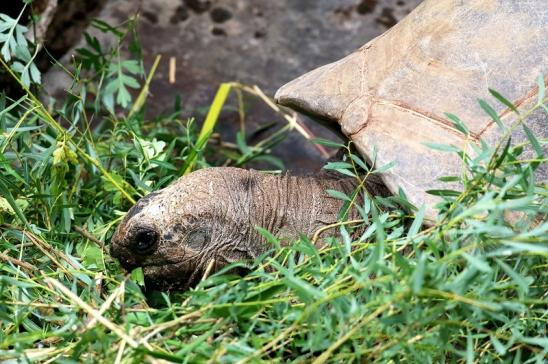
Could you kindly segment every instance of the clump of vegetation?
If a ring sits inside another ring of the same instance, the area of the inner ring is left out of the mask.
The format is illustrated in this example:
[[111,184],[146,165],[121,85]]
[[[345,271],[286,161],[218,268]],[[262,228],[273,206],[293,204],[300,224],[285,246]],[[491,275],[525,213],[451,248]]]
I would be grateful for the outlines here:
[[[143,111],[156,64],[146,74],[141,61],[122,58],[122,45],[129,41],[132,55],[140,55],[132,21],[118,28],[96,21],[96,27],[118,39],[112,49],[103,49],[98,40],[86,34],[87,47],[79,50],[70,70],[73,82],[65,100],[55,100],[47,106],[41,102],[40,76],[33,75],[32,46],[21,40],[25,30],[1,15],[0,46],[12,55],[26,47],[19,57],[0,57],[1,67],[19,81],[25,95],[18,99],[0,96],[0,359],[27,362],[238,362],[467,362],[542,363],[547,359],[548,249],[547,186],[535,183],[535,170],[543,163],[542,144],[526,127],[528,113],[546,108],[543,78],[539,85],[539,99],[533,109],[522,113],[515,127],[524,127],[537,157],[520,161],[525,145],[479,145],[474,157],[450,146],[432,146],[461,156],[467,171],[463,176],[447,176],[446,181],[461,181],[462,191],[432,191],[445,196],[436,224],[422,228],[424,209],[411,215],[404,193],[390,199],[368,196],[361,187],[353,196],[330,192],[350,204],[363,201],[358,208],[367,227],[361,235],[353,239],[343,215],[339,226],[341,236],[319,251],[305,236],[287,248],[266,231],[261,230],[272,245],[272,252],[256,262],[251,273],[242,278],[220,273],[204,278],[197,288],[185,293],[146,293],[139,270],[126,276],[108,254],[108,240],[123,215],[136,199],[164,186],[189,170],[216,164],[240,166],[259,157],[279,168],[281,164],[266,153],[294,124],[250,147],[242,131],[233,145],[207,144],[231,87],[238,92],[254,90],[240,85],[222,85],[200,131],[192,120],[181,120],[179,112],[147,121]],[[346,159],[328,167],[363,180],[360,168],[374,174],[390,166],[369,167],[345,145],[320,140],[321,144],[349,150]],[[465,123],[450,115],[458,128],[466,133]],[[497,93],[492,93],[500,102],[510,103]],[[133,99],[130,88],[139,92]]]

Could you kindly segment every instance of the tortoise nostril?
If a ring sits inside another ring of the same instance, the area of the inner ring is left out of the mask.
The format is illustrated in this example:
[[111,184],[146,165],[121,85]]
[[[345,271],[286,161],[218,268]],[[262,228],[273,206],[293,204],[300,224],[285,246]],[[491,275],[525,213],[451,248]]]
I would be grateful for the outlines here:
[[158,234],[153,230],[148,229],[144,229],[137,232],[133,239],[133,243],[131,247],[132,250],[139,254],[147,254],[155,247],[158,240]]

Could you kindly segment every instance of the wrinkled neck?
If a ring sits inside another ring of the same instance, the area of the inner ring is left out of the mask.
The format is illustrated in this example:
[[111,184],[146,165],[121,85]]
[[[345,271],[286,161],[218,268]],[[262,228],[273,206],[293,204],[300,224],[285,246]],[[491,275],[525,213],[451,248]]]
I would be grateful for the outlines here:
[[[320,228],[337,222],[338,216],[343,204],[342,200],[331,197],[326,193],[327,189],[338,190],[349,195],[356,186],[356,181],[351,178],[327,178],[323,175],[317,176],[280,176],[258,175],[257,182],[250,189],[250,213],[252,225],[263,227],[284,242],[289,243],[303,234],[310,237]],[[264,240],[255,233],[256,241]]]
[[[265,175],[253,170],[226,168],[221,175],[225,188],[216,201],[216,217],[211,222],[214,231],[210,251],[226,263],[254,259],[273,248],[255,227],[261,227],[280,239],[283,244],[290,244],[302,234],[311,238],[318,229],[337,222],[339,213],[343,205],[343,201],[329,196],[326,192],[327,189],[337,190],[350,195],[358,183],[354,178],[343,178],[322,172],[313,176],[281,176]],[[389,196],[389,192],[378,177],[369,176],[365,188],[373,195]],[[345,218],[352,219],[359,218],[356,209],[351,209]],[[322,233],[322,237],[338,234],[338,229],[331,229]]]

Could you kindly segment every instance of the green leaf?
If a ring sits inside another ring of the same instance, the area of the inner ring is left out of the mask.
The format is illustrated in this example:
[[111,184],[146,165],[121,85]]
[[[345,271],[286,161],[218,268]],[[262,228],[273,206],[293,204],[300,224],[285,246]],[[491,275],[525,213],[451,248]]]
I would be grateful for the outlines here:
[[420,254],[417,265],[414,271],[413,276],[412,285],[412,289],[415,294],[419,293],[422,289],[424,282],[425,270],[426,268],[427,254],[421,253]]
[[336,142],[329,140],[320,138],[316,138],[311,140],[312,143],[317,144],[324,145],[328,147],[335,148],[345,148],[345,145],[341,143]]
[[34,63],[31,63],[29,66],[30,73],[32,82],[37,84],[41,83],[41,74],[40,72]]
[[84,264],[88,267],[91,265],[95,265],[96,269],[100,271],[104,270],[105,268],[103,261],[103,253],[101,249],[95,245],[86,244],[82,244],[83,246],[79,253],[83,260]]
[[177,171],[177,168],[172,164],[168,162],[163,161],[158,159],[151,159],[150,162],[153,165],[157,165],[168,170],[173,171]]
[[388,170],[392,168],[396,163],[393,161],[392,161],[380,167],[375,169],[372,173],[380,174],[383,173]]
[[137,80],[133,77],[124,75],[122,78],[124,85],[130,88],[134,88],[135,89],[140,87],[140,85]]
[[345,201],[351,201],[351,198],[344,193],[336,190],[328,189],[327,188],[326,193],[331,197]]
[[143,269],[142,267],[138,267],[131,271],[130,278],[136,283],[141,286],[145,286]]
[[365,171],[369,171],[369,168],[363,160],[358,156],[354,154],[351,154],[351,158],[359,167]]
[[511,145],[511,137],[508,137],[503,150],[497,158],[495,163],[493,167],[492,166],[492,170],[495,170],[499,168],[500,166],[506,159],[508,155],[509,149]]
[[344,175],[350,176],[351,177],[355,177],[352,164],[345,162],[330,162],[322,168],[325,169],[330,170],[334,170]]
[[353,168],[352,164],[351,164],[347,162],[329,162],[322,168],[327,169],[335,170],[342,169],[351,169]]
[[456,176],[442,176],[444,177],[439,177],[438,180],[442,182],[458,182],[462,179],[460,177]]
[[453,124],[457,130],[461,132],[465,135],[469,135],[469,129],[459,117],[451,113],[445,113],[446,117],[453,122]]
[[542,104],[544,103],[545,95],[545,84],[544,77],[541,73],[538,78],[537,80],[538,90],[538,104]]
[[529,243],[517,242],[505,240],[501,241],[501,243],[507,246],[512,248],[514,252],[526,253],[531,254],[548,254],[548,244],[544,243],[535,243],[537,244]]
[[485,262],[482,258],[470,255],[466,253],[462,253],[462,256],[467,260],[469,264],[473,266],[480,271],[486,273],[491,273],[492,269],[487,262]]
[[466,339],[467,337],[466,344],[467,342],[466,349],[466,364],[474,364],[474,355],[475,351],[474,348],[472,335],[470,331],[468,331],[467,334]]
[[124,108],[126,108],[131,100],[131,96],[126,88],[123,83],[122,83],[118,85],[117,92],[116,102],[121,106]]
[[413,222],[409,230],[408,236],[411,237],[416,236],[419,231],[422,225],[424,219],[425,211],[426,210],[425,205],[423,205],[416,214]]
[[529,289],[529,283],[518,273],[514,270],[507,264],[497,258],[494,259],[497,263],[506,273],[520,288],[524,294],[528,294],[527,293]]
[[478,99],[479,103],[481,107],[491,118],[498,125],[501,130],[504,130],[505,128],[498,114],[485,100],[481,99]]
[[125,33],[117,29],[111,25],[104,21],[96,18],[95,17],[92,21],[92,26],[101,31],[107,33],[111,33],[116,36],[116,37],[121,38],[125,36]]
[[135,60],[126,60],[121,62],[122,67],[123,67],[129,72],[133,74],[137,74],[141,73],[142,70],[139,64],[140,63]]
[[519,114],[519,112],[515,105],[510,101],[503,96],[498,92],[495,90],[489,88],[489,91],[491,94],[493,96],[499,101],[510,109],[517,114]]
[[281,245],[280,240],[273,235],[270,231],[259,226],[255,226],[254,228],[265,238],[267,242],[273,245],[273,246],[276,250],[280,250],[281,249]]
[[533,133],[527,126],[525,123],[522,123],[522,126],[527,136],[527,137],[536,153],[538,158],[541,159],[545,156],[539,142],[536,138]]
[[340,226],[339,230],[341,234],[342,239],[346,254],[350,255],[352,250],[352,240],[345,226]]
[[532,196],[526,196],[522,198],[513,199],[509,199],[496,205],[495,208],[498,210],[517,210],[528,207],[533,201],[534,197]]
[[242,132],[241,130],[237,132],[236,137],[236,143],[242,154],[251,154],[251,149],[247,144],[245,140],[245,136]]
[[434,190],[430,190],[424,191],[427,193],[435,196],[450,197],[457,197],[461,195],[462,193],[463,192],[453,190],[445,189],[432,189]]
[[7,185],[1,177],[0,180],[0,195],[4,197],[7,201],[19,219],[26,225],[28,225],[28,222],[26,218],[16,200],[13,196]]
[[493,345],[493,346],[495,349],[499,354],[500,355],[505,355],[507,351],[506,347],[494,336],[490,335],[490,340]]
[[460,149],[452,145],[438,144],[439,143],[424,142],[423,144],[431,149],[440,151],[445,152],[460,152]]
[[25,67],[22,71],[21,74],[21,81],[27,88],[30,87],[31,83],[30,75],[28,70],[29,69]]
[[175,355],[161,351],[162,350],[149,350],[142,346],[140,346],[135,349],[135,351],[151,356],[153,358],[161,359],[167,361],[165,362],[180,363],[184,363],[186,362],[184,358],[183,357],[179,357]]
[[294,275],[294,272],[284,267],[275,261],[271,261],[271,264],[279,271],[283,274],[284,278],[284,283],[296,293],[303,302],[310,303],[316,301],[325,297],[326,295],[323,291],[315,287],[306,281]]

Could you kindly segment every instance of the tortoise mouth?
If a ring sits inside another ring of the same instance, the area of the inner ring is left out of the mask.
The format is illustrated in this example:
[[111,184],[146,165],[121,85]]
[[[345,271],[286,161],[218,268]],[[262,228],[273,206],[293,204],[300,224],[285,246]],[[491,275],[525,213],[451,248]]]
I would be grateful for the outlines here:
[[158,273],[161,271],[163,271],[168,268],[181,264],[181,262],[170,262],[168,261],[163,263],[145,264],[141,265],[141,269],[142,268],[144,273],[147,274],[153,274]]
[[145,279],[145,283],[146,287],[156,290],[169,291],[174,290],[183,291],[196,286],[202,278],[204,271],[203,269],[188,261],[184,261],[180,262],[171,262],[148,264],[142,266]]
[[193,256],[189,256],[187,252],[176,249],[172,250],[163,248],[165,249],[156,249],[154,253],[150,255],[140,262],[138,266],[142,268],[145,274],[145,270],[157,270],[160,268],[165,268],[177,265],[184,264],[192,265],[192,260]]

